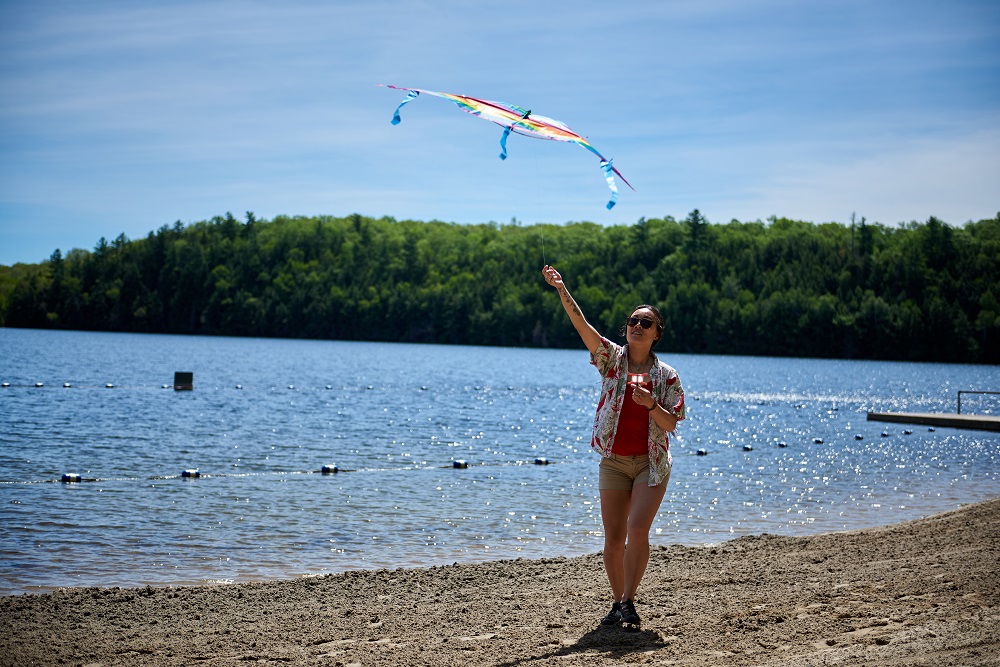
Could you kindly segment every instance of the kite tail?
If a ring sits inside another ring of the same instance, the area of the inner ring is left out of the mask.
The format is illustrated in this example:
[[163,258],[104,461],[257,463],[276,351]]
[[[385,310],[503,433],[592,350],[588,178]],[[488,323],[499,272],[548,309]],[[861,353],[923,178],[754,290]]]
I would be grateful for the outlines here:
[[401,108],[418,97],[420,93],[416,90],[410,90],[407,94],[405,98],[396,109],[391,122],[394,126],[401,122],[400,113]]
[[[506,126],[500,140],[501,149],[502,149],[500,156],[499,156],[501,160],[506,160],[507,156],[507,149],[506,145],[507,139],[513,128],[531,114],[531,110],[523,111],[523,114],[519,120],[510,125]],[[521,111],[521,108],[516,110]]]
[[610,160],[602,160],[600,165],[605,174],[605,178],[612,193],[611,197],[606,206],[607,210],[611,210],[616,204],[619,194],[615,181],[613,172],[612,161]]
[[501,137],[500,141],[500,145],[502,150],[499,156],[501,160],[506,160],[507,156],[507,148],[506,144],[507,140],[513,126],[507,126],[504,130]]

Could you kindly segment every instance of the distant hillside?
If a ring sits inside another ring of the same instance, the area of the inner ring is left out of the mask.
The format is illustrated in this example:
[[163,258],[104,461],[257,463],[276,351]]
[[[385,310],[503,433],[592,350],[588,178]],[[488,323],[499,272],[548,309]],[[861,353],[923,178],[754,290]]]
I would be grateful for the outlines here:
[[954,228],[935,218],[905,226],[814,224],[783,219],[710,225],[696,209],[685,219],[641,219],[631,226],[454,224],[367,218],[360,216],[257,220],[249,212],[243,222],[229,214],[191,225],[164,226],[142,239],[101,239],[93,250],[55,251],[47,263],[0,268],[0,325],[18,327],[560,347],[580,345],[552,290],[540,278],[543,257],[561,271],[585,313],[604,334],[615,337],[626,315],[640,302],[656,304],[668,323],[659,349],[678,352],[1000,363],[1000,216]]

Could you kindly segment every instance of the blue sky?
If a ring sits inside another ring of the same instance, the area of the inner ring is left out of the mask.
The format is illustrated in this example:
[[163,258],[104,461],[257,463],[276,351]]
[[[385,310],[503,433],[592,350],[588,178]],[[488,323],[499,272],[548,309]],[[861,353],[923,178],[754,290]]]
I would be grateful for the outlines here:
[[[889,225],[936,216],[954,225],[996,215],[1000,205],[1000,4],[993,0],[740,0],[500,3],[418,0],[78,2],[0,0],[0,264],[42,261],[56,249],[92,248],[101,236],[139,238],[165,224],[197,222],[231,211],[236,215],[363,215],[466,223],[495,222],[632,224],[641,217],[684,216],[697,207],[713,222],[763,219],[775,215],[816,222],[848,221],[852,213]],[[596,158],[578,146],[513,136],[507,161],[498,160],[500,129],[438,98],[422,97],[405,108],[400,126],[388,122],[402,95],[377,83],[439,90],[510,102],[565,122],[608,156],[638,191],[625,189],[613,211],[604,210],[608,192]]]

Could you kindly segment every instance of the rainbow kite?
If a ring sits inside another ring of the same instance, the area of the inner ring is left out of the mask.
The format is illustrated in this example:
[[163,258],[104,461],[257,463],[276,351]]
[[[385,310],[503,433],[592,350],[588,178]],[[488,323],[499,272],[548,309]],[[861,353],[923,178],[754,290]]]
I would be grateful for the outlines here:
[[612,164],[612,160],[604,158],[585,138],[574,132],[561,121],[535,114],[518,106],[454,94],[380,84],[395,90],[407,91],[407,95],[396,109],[392,119],[393,126],[400,123],[400,109],[423,93],[447,99],[459,106],[463,111],[490,121],[504,128],[500,141],[501,151],[500,158],[505,160],[507,156],[506,140],[511,132],[534,138],[576,143],[596,155],[601,161],[600,165],[612,194],[607,206],[608,211],[616,204],[618,193],[614,178],[615,173],[634,191],[631,185]]

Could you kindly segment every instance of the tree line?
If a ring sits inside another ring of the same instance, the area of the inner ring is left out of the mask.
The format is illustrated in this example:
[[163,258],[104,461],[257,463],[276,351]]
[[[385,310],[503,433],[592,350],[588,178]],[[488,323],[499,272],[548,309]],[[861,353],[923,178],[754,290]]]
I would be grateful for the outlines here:
[[587,317],[606,335],[615,336],[634,305],[651,302],[663,312],[667,326],[658,349],[675,352],[962,362],[1000,364],[1000,216],[956,227],[935,218],[896,227],[861,222],[816,224],[786,219],[712,224],[697,209],[680,221],[672,217],[641,219],[632,225],[602,226],[593,223],[541,224],[460,224],[363,217],[278,217],[269,221],[229,214],[198,223],[166,225],[138,240],[101,238],[93,250],[54,251],[46,263],[0,267],[0,325],[10,327],[574,348],[580,344],[554,293],[539,276],[544,260],[560,270]]

